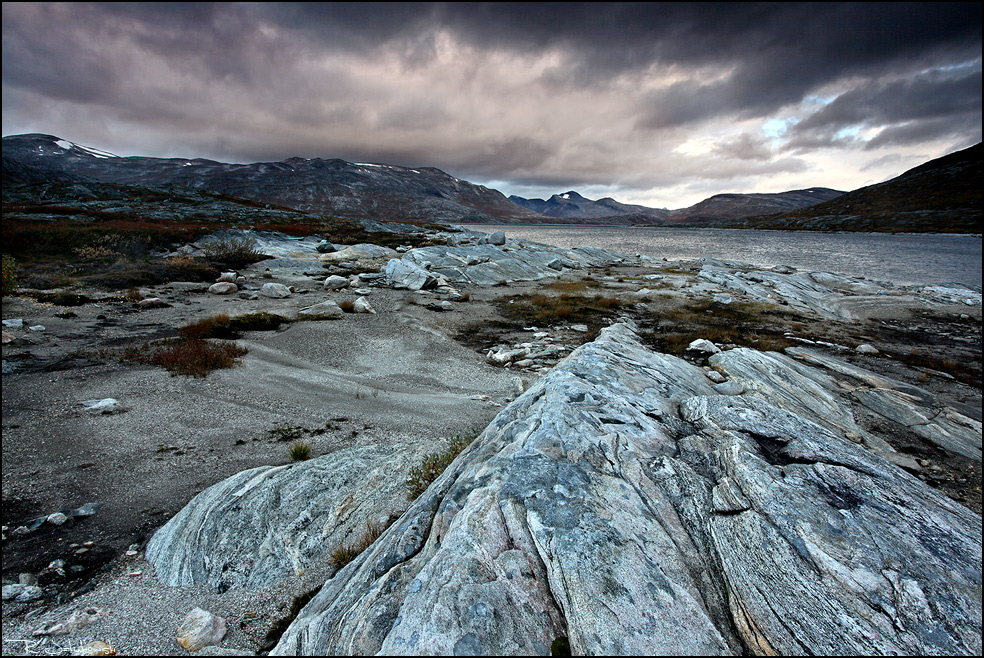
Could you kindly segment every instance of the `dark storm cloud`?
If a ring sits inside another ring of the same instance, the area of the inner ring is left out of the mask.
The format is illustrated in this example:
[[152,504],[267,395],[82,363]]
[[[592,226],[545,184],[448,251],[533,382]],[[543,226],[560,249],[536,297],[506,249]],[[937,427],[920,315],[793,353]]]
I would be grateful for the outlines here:
[[[820,167],[801,159],[818,149],[878,149],[944,139],[951,145],[980,136],[981,3],[216,3],[7,3],[3,5],[4,132],[59,132],[68,139],[106,139],[91,145],[133,153],[203,156],[234,161],[276,160],[295,155],[436,166],[461,176],[559,185],[680,186],[689,175],[709,181],[733,180],[744,171],[763,176],[797,173]],[[779,117],[788,125],[782,143],[753,123]],[[822,104],[806,101],[820,93]]]

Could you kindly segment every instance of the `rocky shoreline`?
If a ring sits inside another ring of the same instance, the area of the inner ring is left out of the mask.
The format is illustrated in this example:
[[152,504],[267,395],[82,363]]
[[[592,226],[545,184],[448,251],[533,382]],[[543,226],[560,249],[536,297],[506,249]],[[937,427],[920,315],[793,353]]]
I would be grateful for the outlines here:
[[[347,653],[548,653],[556,640],[579,652],[980,653],[981,291],[954,286],[901,287],[828,273],[758,268],[730,261],[667,262],[585,248],[570,250],[473,232],[448,233],[425,247],[344,246],[268,233],[225,231],[210,240],[250,237],[271,257],[210,285],[178,282],[140,291],[140,301],[105,294],[70,310],[21,296],[3,299],[4,654],[66,653],[98,639],[122,654],[185,654],[176,631],[193,608],[224,619],[222,639],[202,652]],[[197,380],[118,360],[119,349],[175,334],[178,328],[214,314],[275,314],[291,321],[273,331],[247,331],[235,342],[249,351],[239,366]],[[456,434],[483,430],[477,439],[413,504],[405,496],[406,470]],[[695,327],[740,311],[761,325],[761,335],[701,340],[696,328],[675,357],[658,350],[672,344],[667,325]],[[368,523],[390,526],[372,546],[339,572],[330,551],[358,536]],[[307,440],[316,458],[291,463],[284,438]],[[568,303],[531,316],[541,297]],[[193,255],[208,239],[170,256]],[[783,511],[794,500],[800,521]]]

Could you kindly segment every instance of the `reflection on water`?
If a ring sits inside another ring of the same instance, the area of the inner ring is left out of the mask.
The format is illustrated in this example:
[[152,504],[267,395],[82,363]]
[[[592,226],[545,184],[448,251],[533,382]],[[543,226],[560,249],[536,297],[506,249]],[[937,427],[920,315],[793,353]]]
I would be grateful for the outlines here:
[[741,261],[764,267],[787,265],[803,270],[822,270],[902,285],[955,282],[980,288],[982,281],[982,241],[980,236],[933,234],[834,233],[724,229],[687,229],[665,228],[474,225],[468,227],[485,232],[504,230],[509,237],[522,238],[563,247],[592,246],[623,253],[640,253],[656,258],[684,260],[706,257]]

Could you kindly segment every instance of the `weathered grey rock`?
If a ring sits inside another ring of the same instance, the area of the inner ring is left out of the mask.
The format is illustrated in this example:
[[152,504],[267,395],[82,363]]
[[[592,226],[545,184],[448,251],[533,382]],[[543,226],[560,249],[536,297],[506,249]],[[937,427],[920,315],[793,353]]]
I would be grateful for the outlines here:
[[856,347],[855,350],[857,353],[867,355],[874,355],[879,353],[879,350],[870,345],[866,344],[861,344]]
[[237,283],[237,272],[225,272],[221,273],[216,282],[224,282]]
[[221,295],[233,294],[239,290],[237,284],[230,282],[220,282],[213,284],[208,288],[208,292],[212,294]]
[[584,247],[565,249],[518,239],[510,240],[508,248],[488,243],[487,239],[476,244],[477,239],[465,235],[451,240],[454,244],[423,247],[410,250],[399,260],[416,264],[425,262],[430,263],[430,271],[450,281],[468,282],[480,285],[491,285],[503,281],[522,281],[556,277],[559,270],[564,268],[573,269],[624,264],[639,264],[641,259],[596,248]]
[[387,259],[393,258],[397,253],[395,250],[378,245],[367,243],[361,243],[359,244],[347,246],[334,252],[322,254],[318,259],[324,262],[329,263],[358,262],[378,262]]
[[850,391],[850,398],[883,417],[907,427],[921,437],[950,452],[962,455],[978,461],[982,461],[982,427],[981,422],[967,416],[926,390],[876,374],[837,358],[806,348],[787,348],[787,353],[796,358],[840,375],[842,382],[855,384]]
[[137,303],[139,307],[144,309],[153,308],[162,308],[171,306],[166,301],[158,297],[149,297],[141,300]]
[[385,270],[386,280],[388,284],[395,288],[417,290],[433,288],[437,286],[438,278],[433,274],[414,262],[404,259],[391,259],[387,264]]
[[13,600],[22,594],[26,586],[19,583],[14,584],[2,585],[2,601],[8,601]]
[[298,576],[314,564],[327,559],[333,549],[353,542],[365,531],[366,521],[384,521],[407,508],[405,480],[411,461],[417,458],[417,447],[407,444],[346,449],[303,462],[273,467],[261,467],[239,473],[203,491],[153,536],[146,550],[147,559],[155,565],[159,579],[167,585],[178,586],[204,583],[216,588],[232,586],[254,588],[272,585],[283,579]]
[[498,231],[491,233],[488,237],[488,243],[492,245],[502,246],[506,244],[506,237],[504,231]]
[[292,293],[289,287],[283,284],[270,282],[272,283],[264,283],[260,289],[259,294],[269,298],[274,298],[276,299],[289,297]]
[[344,311],[333,301],[327,300],[302,309],[297,312],[297,317],[301,318],[318,319],[336,319],[340,318],[344,315]]
[[51,514],[46,518],[46,522],[51,525],[59,526],[63,525],[67,522],[69,517],[65,514],[61,512],[56,512]]
[[22,586],[23,590],[18,594],[14,600],[17,602],[24,603],[41,599],[44,593],[41,587],[34,585]]
[[722,395],[740,395],[746,391],[743,385],[733,380],[731,381],[725,381],[714,385],[714,390]]
[[225,620],[205,610],[196,607],[187,615],[178,629],[176,639],[181,646],[190,652],[195,652],[205,647],[218,644],[224,637],[227,631]]
[[273,654],[546,654],[555,638],[567,636],[574,654],[635,655],[977,653],[981,650],[981,519],[894,466],[815,423],[758,398],[717,396],[701,370],[677,358],[648,352],[625,325],[615,325],[571,355],[506,408],[375,544],[329,580],[286,631]]
[[345,277],[337,275],[330,275],[325,280],[323,286],[324,290],[335,290],[344,288],[349,286],[349,279]]

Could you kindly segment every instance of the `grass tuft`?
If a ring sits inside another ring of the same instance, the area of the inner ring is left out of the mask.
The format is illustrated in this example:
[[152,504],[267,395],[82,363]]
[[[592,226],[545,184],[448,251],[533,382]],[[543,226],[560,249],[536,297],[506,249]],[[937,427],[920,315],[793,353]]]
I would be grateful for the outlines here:
[[445,451],[427,454],[420,464],[410,469],[406,481],[408,489],[407,498],[412,501],[421,495],[433,481],[437,479],[461,452],[478,437],[478,430],[463,434],[456,435],[451,441],[449,446]]
[[340,545],[331,552],[330,557],[335,566],[340,569],[350,562],[372,545],[379,536],[385,531],[388,526],[380,523],[367,520],[365,532],[353,543]]
[[183,375],[197,377],[204,377],[214,370],[233,367],[247,351],[233,343],[223,341],[211,342],[198,338],[174,338],[152,343],[139,347],[130,347],[123,352],[122,360],[136,362],[161,367],[169,371],[173,375]]
[[311,447],[308,442],[300,441],[295,441],[288,449],[288,456],[293,461],[302,461],[309,460],[312,456],[311,451]]

